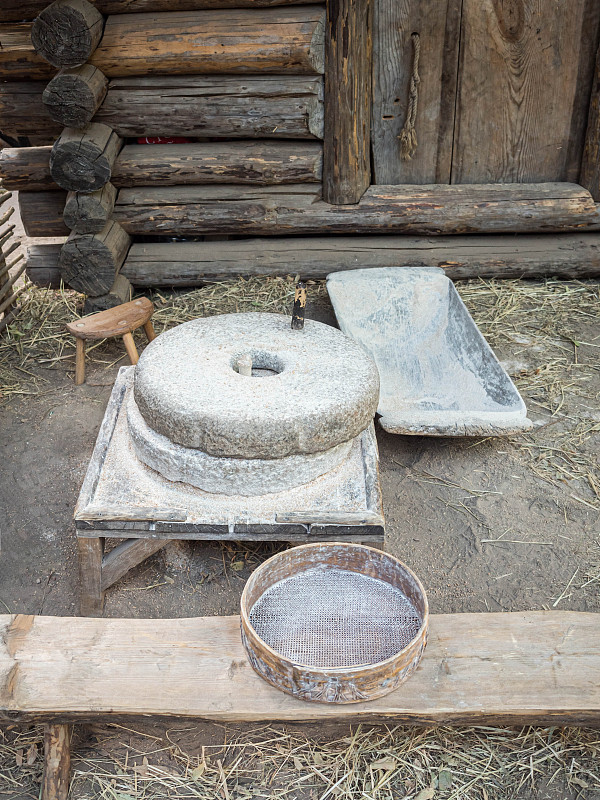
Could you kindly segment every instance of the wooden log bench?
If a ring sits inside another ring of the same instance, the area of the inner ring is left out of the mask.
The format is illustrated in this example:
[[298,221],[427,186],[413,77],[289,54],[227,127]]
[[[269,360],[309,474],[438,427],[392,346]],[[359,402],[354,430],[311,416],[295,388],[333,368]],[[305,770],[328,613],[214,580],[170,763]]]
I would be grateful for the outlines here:
[[363,703],[340,705],[302,702],[274,688],[253,672],[241,644],[239,616],[184,619],[103,619],[0,615],[0,719],[12,722],[42,722],[47,725],[44,800],[64,800],[68,786],[70,723],[153,716],[225,722],[334,722],[399,723],[419,725],[600,725],[600,614],[552,611],[546,612],[484,613],[431,615],[429,639],[422,662],[411,679],[386,697]]

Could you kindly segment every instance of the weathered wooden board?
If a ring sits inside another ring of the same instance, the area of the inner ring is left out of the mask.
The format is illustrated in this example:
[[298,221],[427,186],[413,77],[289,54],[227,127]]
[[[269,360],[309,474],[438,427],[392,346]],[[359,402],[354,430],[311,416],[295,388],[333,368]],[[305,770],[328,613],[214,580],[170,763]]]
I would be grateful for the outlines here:
[[323,82],[321,78],[296,76],[275,77],[260,75],[241,79],[229,76],[129,78],[110,81],[108,94],[95,119],[111,126],[121,137],[169,135],[174,136],[237,138],[323,138]]
[[42,136],[49,144],[62,132],[63,126],[52,120],[42,101],[42,95],[46,86],[45,82],[13,80],[9,82],[0,83],[0,119],[3,130],[8,130],[19,136]]
[[109,77],[141,75],[232,73],[319,74],[323,72],[324,50],[324,10],[322,4],[264,9],[233,9],[134,15],[114,15],[107,18],[101,43],[89,61]]
[[[319,142],[233,141],[229,142],[207,142],[166,145],[126,145],[117,156],[112,173],[112,182],[118,187],[227,183],[257,185],[288,184],[319,181],[322,173],[322,146]],[[60,190],[51,175],[49,164],[51,146],[32,148],[5,148],[0,151],[0,179],[6,188],[23,192],[33,191]]]
[[[191,11],[211,8],[268,7],[272,6],[304,4],[305,0],[88,0],[104,15],[117,14],[172,11]],[[49,4],[47,0],[3,0],[2,12],[4,20],[9,21],[32,20]]]
[[470,236],[433,239],[396,236],[336,237],[313,238],[299,237],[182,243],[137,243],[132,246],[122,269],[123,274],[136,286],[191,286],[238,275],[299,274],[307,278],[323,278],[332,271],[372,266],[441,266],[451,279],[482,277],[510,277],[556,275],[563,277],[600,276],[600,234],[568,234],[535,236]]
[[147,187],[120,190],[113,215],[131,235],[191,235],[221,233],[263,235],[337,233],[397,233],[426,234],[559,232],[600,229],[600,213],[588,192],[577,184],[546,184],[451,186],[371,186],[356,205],[334,205],[320,201],[320,191],[309,184],[262,187],[235,186]]
[[[373,101],[372,126],[373,182],[380,184],[450,183],[460,20],[460,0],[375,0],[373,27]],[[419,79],[416,130],[418,144],[412,159],[404,162],[400,156],[399,136],[406,119],[411,75],[413,71],[414,51],[411,35],[418,33],[421,50],[418,68]]]
[[430,616],[429,640],[421,664],[409,681],[387,696],[370,702],[345,705],[302,702],[272,687],[253,672],[241,644],[239,617],[210,617],[190,619],[100,619],[18,616],[2,616],[0,622],[0,716],[9,721],[90,719],[120,715],[176,716],[221,721],[390,720],[422,724],[558,724],[585,725],[600,722],[600,614],[555,611],[441,615]]
[[598,35],[600,4],[587,0],[572,0],[567,3],[554,0],[464,0],[462,7],[462,26],[452,173],[452,183],[518,182],[552,180],[578,180]]
[[0,25],[0,80],[12,80],[16,81],[31,80],[50,80],[56,73],[56,69],[49,64],[35,52],[31,42],[31,23],[5,23],[2,15]]

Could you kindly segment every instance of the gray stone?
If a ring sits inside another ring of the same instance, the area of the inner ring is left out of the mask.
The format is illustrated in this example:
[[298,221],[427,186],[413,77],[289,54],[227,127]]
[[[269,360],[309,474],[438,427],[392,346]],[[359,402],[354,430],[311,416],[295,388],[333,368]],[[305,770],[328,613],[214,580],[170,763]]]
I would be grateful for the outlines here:
[[381,376],[381,391],[378,409],[381,426],[390,433],[451,436],[502,435],[522,432],[532,427],[522,398],[474,322],[452,283],[440,268],[401,268],[358,269],[328,275],[327,286],[341,329],[362,344],[375,358]]
[[141,461],[171,481],[180,481],[213,493],[253,496],[279,492],[309,483],[338,466],[348,457],[353,441],[343,443],[326,451],[310,454],[294,455],[276,459],[248,459],[212,456],[198,449],[184,447],[175,443],[150,428],[141,415],[132,394],[127,402],[127,416],[129,433],[137,456]]
[[[212,456],[269,459],[327,451],[358,436],[372,421],[379,397],[379,376],[373,359],[363,348],[338,330],[308,319],[302,331],[292,331],[288,316],[263,313],[243,313],[199,319],[179,326],[157,337],[145,350],[136,367],[134,392],[139,411],[151,429],[186,448],[197,448]],[[239,359],[246,354],[251,355],[256,375],[249,377],[236,372]]]
[[[328,518],[334,519],[334,531],[326,527],[329,536],[346,540],[353,535],[362,538],[362,529],[369,535],[382,536],[383,523],[378,473],[378,458],[373,423],[351,443],[349,455],[341,464],[310,483],[281,492],[254,496],[231,495],[206,492],[189,484],[168,480],[137,458],[128,426],[126,410],[133,388],[135,367],[122,367],[119,372],[77,502],[75,517],[79,529],[89,530],[90,520],[94,520],[98,529],[110,529],[117,538],[127,538],[130,520],[134,521],[139,535],[170,538],[284,541],[304,541],[313,533],[322,537]],[[160,516],[149,516],[144,524],[139,512],[154,508]],[[184,514],[181,522],[159,522],[170,519],[171,512]],[[102,522],[113,512],[118,522]],[[99,509],[103,516],[95,517]]]

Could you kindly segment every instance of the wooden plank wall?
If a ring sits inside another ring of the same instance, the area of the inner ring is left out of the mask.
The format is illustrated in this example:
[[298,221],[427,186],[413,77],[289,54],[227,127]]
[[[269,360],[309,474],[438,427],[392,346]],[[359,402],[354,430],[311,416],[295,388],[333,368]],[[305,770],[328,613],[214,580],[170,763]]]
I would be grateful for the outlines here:
[[[373,159],[373,182],[380,184],[450,183],[451,162],[461,0],[374,0],[372,149]],[[419,33],[421,45],[419,99],[417,119],[418,148],[411,161],[401,162],[398,137],[405,121],[411,72],[413,67],[413,48],[411,37],[412,32]]]
[[452,175],[452,183],[521,182],[551,180],[577,180],[582,153],[598,28],[599,4],[581,0],[560,1],[550,0],[463,0],[461,40]]
[[[378,183],[461,183],[577,181],[581,162],[600,21],[600,4],[595,0],[416,0],[375,0],[373,91],[373,146],[374,180]],[[404,123],[412,61],[412,32],[419,32],[421,41],[419,101],[417,124],[418,148],[412,161],[401,162],[397,137]]]

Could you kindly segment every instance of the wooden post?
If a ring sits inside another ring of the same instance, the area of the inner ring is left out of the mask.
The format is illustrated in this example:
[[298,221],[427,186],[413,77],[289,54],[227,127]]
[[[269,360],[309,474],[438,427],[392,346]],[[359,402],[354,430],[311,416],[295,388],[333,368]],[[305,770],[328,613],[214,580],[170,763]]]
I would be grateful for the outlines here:
[[44,770],[41,800],[67,800],[70,783],[70,761],[71,757],[70,748],[72,729],[70,725],[64,724],[47,724],[44,730]]
[[110,180],[114,163],[123,143],[110,127],[101,123],[91,123],[84,131],[67,127],[52,148],[50,159],[50,172],[55,182],[64,189],[71,191],[93,192],[101,188]]
[[56,68],[77,66],[87,62],[101,40],[104,26],[104,18],[97,9],[86,0],[56,0],[41,12],[32,25],[31,40],[35,51]]
[[370,120],[371,98],[371,61],[372,43],[370,19],[371,12],[370,0],[328,0],[325,45],[325,125],[324,140],[323,201],[334,204],[356,204],[370,183]]
[[63,70],[56,77],[52,79],[43,92],[42,97],[43,102],[51,118],[65,127],[82,128],[89,124],[100,106],[107,92],[108,80],[100,70],[90,64],[85,64],[81,66]]
[[99,234],[72,234],[62,248],[60,259],[61,273],[64,280],[75,290],[94,296],[104,295],[110,291],[116,276],[127,254],[131,242],[130,238],[116,221],[110,221]]
[[291,324],[291,328],[294,330],[303,330],[305,321],[306,299],[306,281],[299,281],[296,287]]
[[98,233],[105,227],[112,215],[117,194],[116,188],[109,182],[100,189],[90,193],[70,192],[67,197],[63,213],[63,220],[65,225],[76,233],[83,234]]
[[77,541],[78,547],[80,582],[80,612],[82,616],[101,616],[103,603],[102,580],[102,561],[104,545],[104,540],[100,538],[79,537]]

